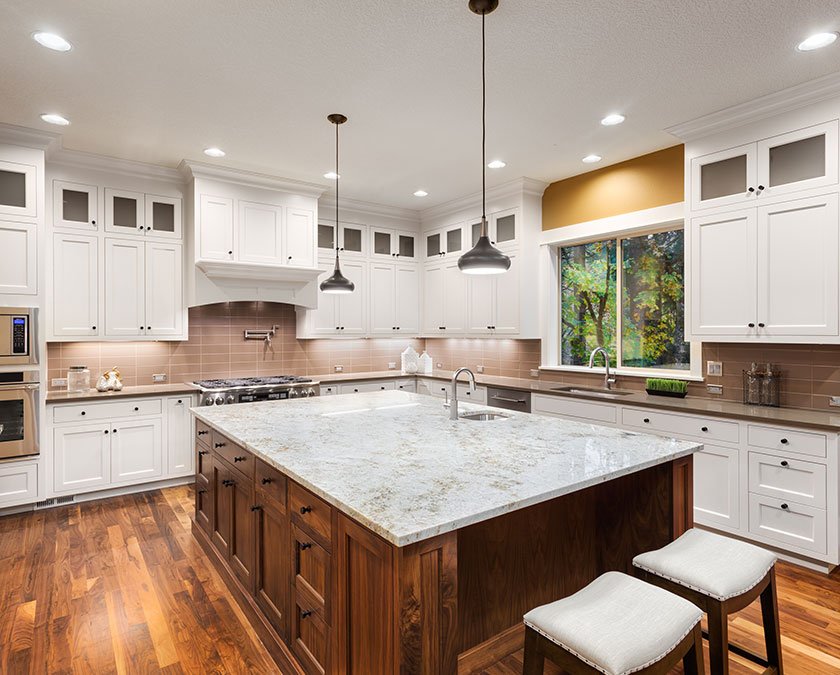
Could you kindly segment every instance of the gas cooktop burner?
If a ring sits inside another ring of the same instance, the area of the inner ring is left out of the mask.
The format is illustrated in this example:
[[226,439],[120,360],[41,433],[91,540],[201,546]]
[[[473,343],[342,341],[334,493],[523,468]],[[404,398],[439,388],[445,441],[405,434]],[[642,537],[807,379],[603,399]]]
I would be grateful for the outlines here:
[[256,377],[244,378],[216,379],[196,381],[191,383],[202,389],[226,389],[236,387],[257,387],[311,383],[313,379],[306,377],[280,375],[282,376]]
[[202,380],[191,383],[201,390],[201,404],[207,406],[280,400],[318,396],[320,392],[318,382],[308,377],[282,375],[280,376]]

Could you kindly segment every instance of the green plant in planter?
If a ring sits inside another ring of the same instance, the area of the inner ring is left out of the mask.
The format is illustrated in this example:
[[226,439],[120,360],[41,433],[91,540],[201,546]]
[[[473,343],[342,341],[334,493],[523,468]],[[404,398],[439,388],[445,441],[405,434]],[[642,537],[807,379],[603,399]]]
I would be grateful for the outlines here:
[[646,388],[648,392],[653,393],[661,392],[673,395],[686,395],[688,385],[687,381],[655,378],[648,378],[646,381]]

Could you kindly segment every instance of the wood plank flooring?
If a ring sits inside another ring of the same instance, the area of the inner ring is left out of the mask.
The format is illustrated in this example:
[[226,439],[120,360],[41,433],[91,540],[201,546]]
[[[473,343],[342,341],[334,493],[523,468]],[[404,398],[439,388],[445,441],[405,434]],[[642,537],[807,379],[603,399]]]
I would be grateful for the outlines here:
[[[255,673],[269,674],[279,672],[190,533],[190,517],[193,507],[192,487],[185,486],[0,518],[0,673],[9,674]],[[781,563],[778,571],[785,664],[788,675],[840,674],[840,571],[829,577]],[[760,614],[756,605],[735,616],[731,623],[732,639],[761,652]],[[519,675],[522,665],[520,652],[487,669],[484,675]],[[760,672],[754,665],[733,657],[732,675]]]

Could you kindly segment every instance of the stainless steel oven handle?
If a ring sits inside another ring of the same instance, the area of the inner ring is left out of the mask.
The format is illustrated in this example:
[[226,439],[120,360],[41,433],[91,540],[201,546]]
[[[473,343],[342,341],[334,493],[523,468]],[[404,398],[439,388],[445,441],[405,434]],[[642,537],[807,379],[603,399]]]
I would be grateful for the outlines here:
[[15,391],[27,390],[30,391],[38,390],[40,387],[39,383],[31,383],[29,384],[15,384],[11,385],[7,384],[6,385],[0,384],[0,392]]
[[527,401],[524,399],[516,399],[494,395],[489,398],[496,400],[512,403],[519,404],[525,404]]

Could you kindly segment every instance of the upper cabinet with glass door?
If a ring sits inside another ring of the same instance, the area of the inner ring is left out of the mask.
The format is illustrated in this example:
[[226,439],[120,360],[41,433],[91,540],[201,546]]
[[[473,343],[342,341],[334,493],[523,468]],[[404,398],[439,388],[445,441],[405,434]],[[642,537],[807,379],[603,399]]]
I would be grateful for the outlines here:
[[459,257],[465,250],[466,239],[464,235],[465,228],[463,223],[458,223],[441,229],[428,232],[425,235],[426,246],[425,257],[427,261],[438,258],[451,257],[455,256]]
[[336,223],[320,222],[317,229],[317,247],[319,256],[329,256],[334,255],[337,246],[342,255],[348,255],[352,257],[365,255],[367,250],[365,244],[367,229],[365,225],[338,223],[338,235],[336,238]]
[[416,237],[414,233],[388,229],[376,228],[370,228],[371,239],[370,244],[371,256],[378,258],[390,258],[411,261],[416,259]]
[[98,188],[95,186],[56,180],[53,185],[53,223],[55,227],[89,230],[94,231],[98,229]]
[[178,239],[182,238],[182,200],[178,198],[151,195],[138,192],[109,188],[105,188],[105,231],[123,235],[143,235],[163,238]]
[[691,204],[693,211],[730,205],[741,205],[779,195],[836,184],[838,180],[838,121],[834,121],[802,129],[696,158],[691,161]]
[[[491,214],[488,219],[488,234],[492,244],[503,250],[515,247],[518,239],[517,209],[512,209]],[[470,222],[468,229],[470,236],[470,248],[475,246],[480,235],[481,227],[480,218]]]
[[37,167],[33,165],[10,161],[0,160],[0,216],[9,216],[31,218],[37,217],[36,199]]

